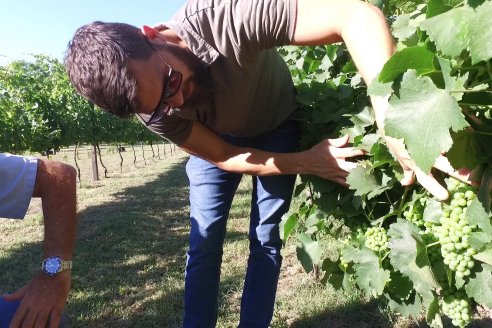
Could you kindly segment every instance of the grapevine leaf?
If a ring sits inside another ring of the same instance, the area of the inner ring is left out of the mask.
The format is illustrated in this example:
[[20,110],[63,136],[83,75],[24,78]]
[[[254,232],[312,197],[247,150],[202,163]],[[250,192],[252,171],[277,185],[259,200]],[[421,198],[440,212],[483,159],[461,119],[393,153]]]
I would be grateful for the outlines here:
[[388,305],[392,311],[400,314],[405,317],[410,317],[414,319],[418,318],[421,312],[422,308],[421,298],[414,293],[411,298],[407,301],[398,301],[390,297],[390,295],[385,295],[388,300]]
[[375,176],[371,172],[370,168],[361,166],[363,165],[358,165],[356,168],[351,170],[347,178],[347,182],[350,188],[351,189],[355,190],[355,196],[362,196],[372,192],[381,188],[377,181]]
[[469,47],[472,60],[472,65],[483,60],[487,60],[492,57],[492,43],[490,42],[492,39],[492,26],[490,23],[490,17],[492,17],[492,1],[485,1],[482,5],[476,8],[476,14],[470,24],[470,36],[474,36],[469,38],[470,42]]
[[428,198],[427,201],[426,206],[424,210],[423,216],[425,221],[437,224],[442,216],[442,214],[441,203],[431,198]]
[[435,56],[433,52],[422,46],[415,46],[406,48],[405,48],[395,53],[386,63],[380,73],[379,77],[379,81],[385,83],[394,81],[398,76],[410,69],[415,70],[420,75],[427,74],[436,71],[434,60]]
[[318,241],[313,241],[308,234],[302,234],[298,236],[297,256],[306,272],[312,272],[313,266],[319,263],[321,259],[322,254],[322,250]]
[[416,32],[416,26],[412,25],[411,22],[411,16],[408,14],[403,14],[398,16],[394,22],[391,27],[391,31],[394,36],[401,41],[408,39],[411,36]]
[[426,312],[426,321],[430,323],[434,326],[442,327],[442,323],[441,318],[439,314],[440,313],[440,309],[438,299],[437,297],[434,297],[434,299],[429,306]]
[[490,238],[488,234],[483,232],[473,232],[468,239],[469,244],[474,248],[478,250],[482,249],[483,246],[490,242]]
[[386,290],[389,292],[386,295],[392,299],[400,300],[404,300],[409,299],[412,293],[413,289],[413,285],[409,278],[404,276],[398,271],[390,272],[390,280],[387,285]]
[[429,77],[418,77],[416,71],[411,70],[404,74],[400,91],[400,98],[394,97],[390,100],[390,107],[387,113],[385,122],[385,129],[388,135],[398,138],[404,138],[410,155],[419,167],[425,172],[429,172],[438,156],[449,149],[453,143],[449,130],[457,131],[462,129],[468,125],[456,100],[445,90],[438,89]]
[[492,265],[492,247],[489,247],[489,248],[481,252],[474,255],[473,257],[478,260],[481,261],[490,265]]
[[[466,49],[470,38],[469,29],[468,27],[474,16],[474,11],[469,7],[460,7],[430,18],[420,23],[420,29],[427,32],[430,38],[436,45],[437,49],[445,55],[452,57],[456,57],[460,55],[462,51]],[[442,27],[446,25],[446,29]]]
[[447,3],[446,2],[445,4],[443,0],[430,0],[427,4],[426,14],[427,18],[429,18],[443,13],[453,8],[453,6]]
[[492,266],[486,265],[482,265],[483,270],[481,272],[477,272],[475,277],[470,279],[470,282],[466,285],[465,289],[468,296],[474,298],[475,301],[480,304],[488,307],[492,307],[492,292],[491,294],[492,286]]
[[414,285],[415,290],[425,299],[429,299],[433,298],[433,290],[440,286],[435,279],[429,265],[429,261],[426,254],[426,248],[422,241],[417,227],[405,220],[398,219],[397,223],[392,224],[388,232],[390,239],[389,245],[390,251],[389,255],[391,263],[395,269],[399,271],[410,279]]
[[280,223],[279,228],[281,235],[282,240],[285,242],[289,237],[297,225],[298,219],[298,215],[295,213],[287,213],[283,215],[282,220]]
[[439,56],[437,58],[440,65],[442,74],[445,84],[445,91],[454,91],[452,94],[456,99],[458,101],[462,100],[463,92],[455,92],[458,90],[465,90],[465,84],[468,78],[468,72],[463,76],[456,77],[451,75],[451,62]]
[[378,256],[368,248],[363,247],[361,250],[358,250],[354,259],[354,268],[356,272],[356,281],[360,288],[367,294],[375,297],[382,294],[386,284],[390,280],[390,275],[389,271],[383,269],[380,265]]
[[377,96],[384,97],[390,95],[393,91],[392,86],[392,82],[383,83],[381,82],[377,79],[375,79],[369,86],[367,90],[367,93],[372,96]]
[[466,212],[466,216],[470,225],[476,225],[492,239],[492,228],[491,221],[481,202],[476,198],[474,198],[468,207]]
[[446,156],[453,168],[457,169],[462,168],[468,168],[473,169],[480,163],[478,159],[479,158],[480,148],[477,142],[476,135],[465,130],[460,131],[451,133],[453,141],[453,145],[446,154]]

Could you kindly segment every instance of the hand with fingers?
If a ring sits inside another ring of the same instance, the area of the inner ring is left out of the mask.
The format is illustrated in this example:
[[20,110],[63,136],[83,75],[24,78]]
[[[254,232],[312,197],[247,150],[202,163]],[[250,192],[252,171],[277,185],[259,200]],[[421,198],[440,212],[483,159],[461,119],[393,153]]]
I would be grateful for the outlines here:
[[[442,201],[448,199],[449,194],[446,188],[439,183],[431,173],[426,173],[420,169],[410,157],[402,140],[385,136],[386,143],[388,147],[395,156],[403,169],[404,176],[400,182],[405,186],[413,184],[416,178],[418,182],[436,198]],[[435,161],[434,168],[446,174],[464,182],[471,184],[476,184],[469,180],[472,170],[464,169],[455,170],[451,165],[448,159],[444,155],[440,155]]]
[[39,327],[56,328],[60,327],[60,321],[69,291],[71,282],[71,276],[69,270],[58,274],[52,277],[43,272],[39,272],[27,285],[11,294],[0,296],[7,302],[21,301],[10,324],[9,328],[24,328]]
[[342,185],[347,186],[346,179],[350,170],[356,167],[357,163],[350,161],[348,159],[358,156],[364,155],[364,150],[349,147],[349,136],[344,136],[336,139],[326,139],[306,151],[307,158],[306,158],[309,164],[309,174],[313,174],[328,180],[330,180]]

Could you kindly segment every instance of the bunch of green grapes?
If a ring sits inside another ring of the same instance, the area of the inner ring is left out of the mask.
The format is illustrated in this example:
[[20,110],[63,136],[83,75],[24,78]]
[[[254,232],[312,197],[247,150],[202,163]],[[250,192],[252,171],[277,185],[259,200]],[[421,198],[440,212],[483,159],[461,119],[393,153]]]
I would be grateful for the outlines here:
[[388,238],[386,229],[382,227],[369,227],[365,232],[366,239],[365,242],[365,246],[377,253],[382,253],[388,250]]
[[412,204],[408,209],[403,212],[404,217],[409,221],[416,225],[418,227],[422,229],[424,229],[425,225],[424,217],[423,216],[427,200],[427,197],[421,197]]
[[453,292],[446,292],[440,303],[441,308],[442,312],[452,320],[452,324],[458,327],[464,327],[470,323],[472,318],[472,311],[470,303],[472,302],[470,300],[463,291],[455,291]]
[[440,249],[438,243],[438,238],[432,233],[423,233],[422,236],[423,241],[427,247],[427,254],[429,259],[431,263],[434,263],[439,262],[443,260]]
[[444,263],[453,271],[455,271],[457,277],[463,278],[471,274],[471,270],[475,264],[472,257],[477,252],[468,243],[469,236],[476,227],[469,224],[466,215],[467,208],[472,200],[476,197],[475,191],[471,187],[464,184],[455,179],[448,180],[448,189],[451,193],[452,197],[449,204],[443,203],[443,215],[440,220],[440,226],[434,227],[434,231],[441,244],[441,253],[444,259]]

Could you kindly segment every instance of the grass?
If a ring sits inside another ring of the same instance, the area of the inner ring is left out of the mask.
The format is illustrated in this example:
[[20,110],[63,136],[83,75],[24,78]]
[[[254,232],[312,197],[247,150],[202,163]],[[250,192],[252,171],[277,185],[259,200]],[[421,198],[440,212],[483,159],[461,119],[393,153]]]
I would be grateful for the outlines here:
[[[132,152],[125,152],[124,170],[119,172],[119,156],[107,148],[103,153],[103,159],[108,169],[108,177],[96,182],[90,182],[90,157],[83,152],[78,162],[82,172],[82,185],[78,188],[79,228],[74,263],[72,287],[66,309],[71,327],[180,327],[183,308],[183,278],[188,232],[188,187],[184,167],[187,157],[182,151],[160,158],[150,158],[151,152],[147,149],[146,165],[140,155],[134,166]],[[284,259],[278,291],[272,328],[294,327],[301,328],[331,327],[336,328],[393,327],[398,328],[415,327],[411,321],[389,315],[377,302],[368,300],[357,294],[347,294],[319,284],[311,275],[305,273],[296,258],[296,246],[294,240],[290,240],[283,251]],[[231,328],[238,325],[239,307],[248,250],[247,234],[250,192],[250,179],[246,176],[241,183],[231,211],[224,251],[219,302],[219,321],[217,327]],[[38,269],[42,254],[43,225],[38,201],[33,201],[26,220],[0,220],[0,292],[11,291],[23,286]],[[73,164],[71,154],[58,154],[53,158]]]

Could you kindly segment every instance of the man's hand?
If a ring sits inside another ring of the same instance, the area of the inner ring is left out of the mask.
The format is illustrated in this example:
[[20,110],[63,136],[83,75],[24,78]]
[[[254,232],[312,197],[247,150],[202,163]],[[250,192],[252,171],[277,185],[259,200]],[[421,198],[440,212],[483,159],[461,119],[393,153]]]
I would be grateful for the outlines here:
[[344,186],[347,186],[346,180],[349,171],[357,166],[357,163],[348,161],[346,160],[352,157],[364,155],[364,151],[362,150],[351,147],[347,147],[349,140],[349,136],[345,136],[335,139],[326,139],[304,152],[306,156],[306,163],[308,163],[309,174],[313,174],[335,182]]
[[71,271],[64,271],[52,277],[48,276],[46,273],[40,272],[24,287],[9,295],[1,296],[7,301],[13,301],[21,299],[21,302],[11,322],[9,328],[19,328],[43,327],[55,328],[59,327],[61,316],[69,291],[71,283]]
[[[404,145],[402,140],[385,136],[386,143],[388,147],[395,156],[403,169],[404,176],[400,182],[405,186],[414,183],[415,177],[420,184],[434,196],[440,200],[446,200],[449,196],[447,189],[440,184],[433,176],[431,173],[427,174],[418,167],[410,157]],[[463,169],[459,170],[455,170],[444,155],[440,155],[436,160],[433,167],[455,178],[470,184],[474,184],[468,179],[470,178],[471,170]]]

